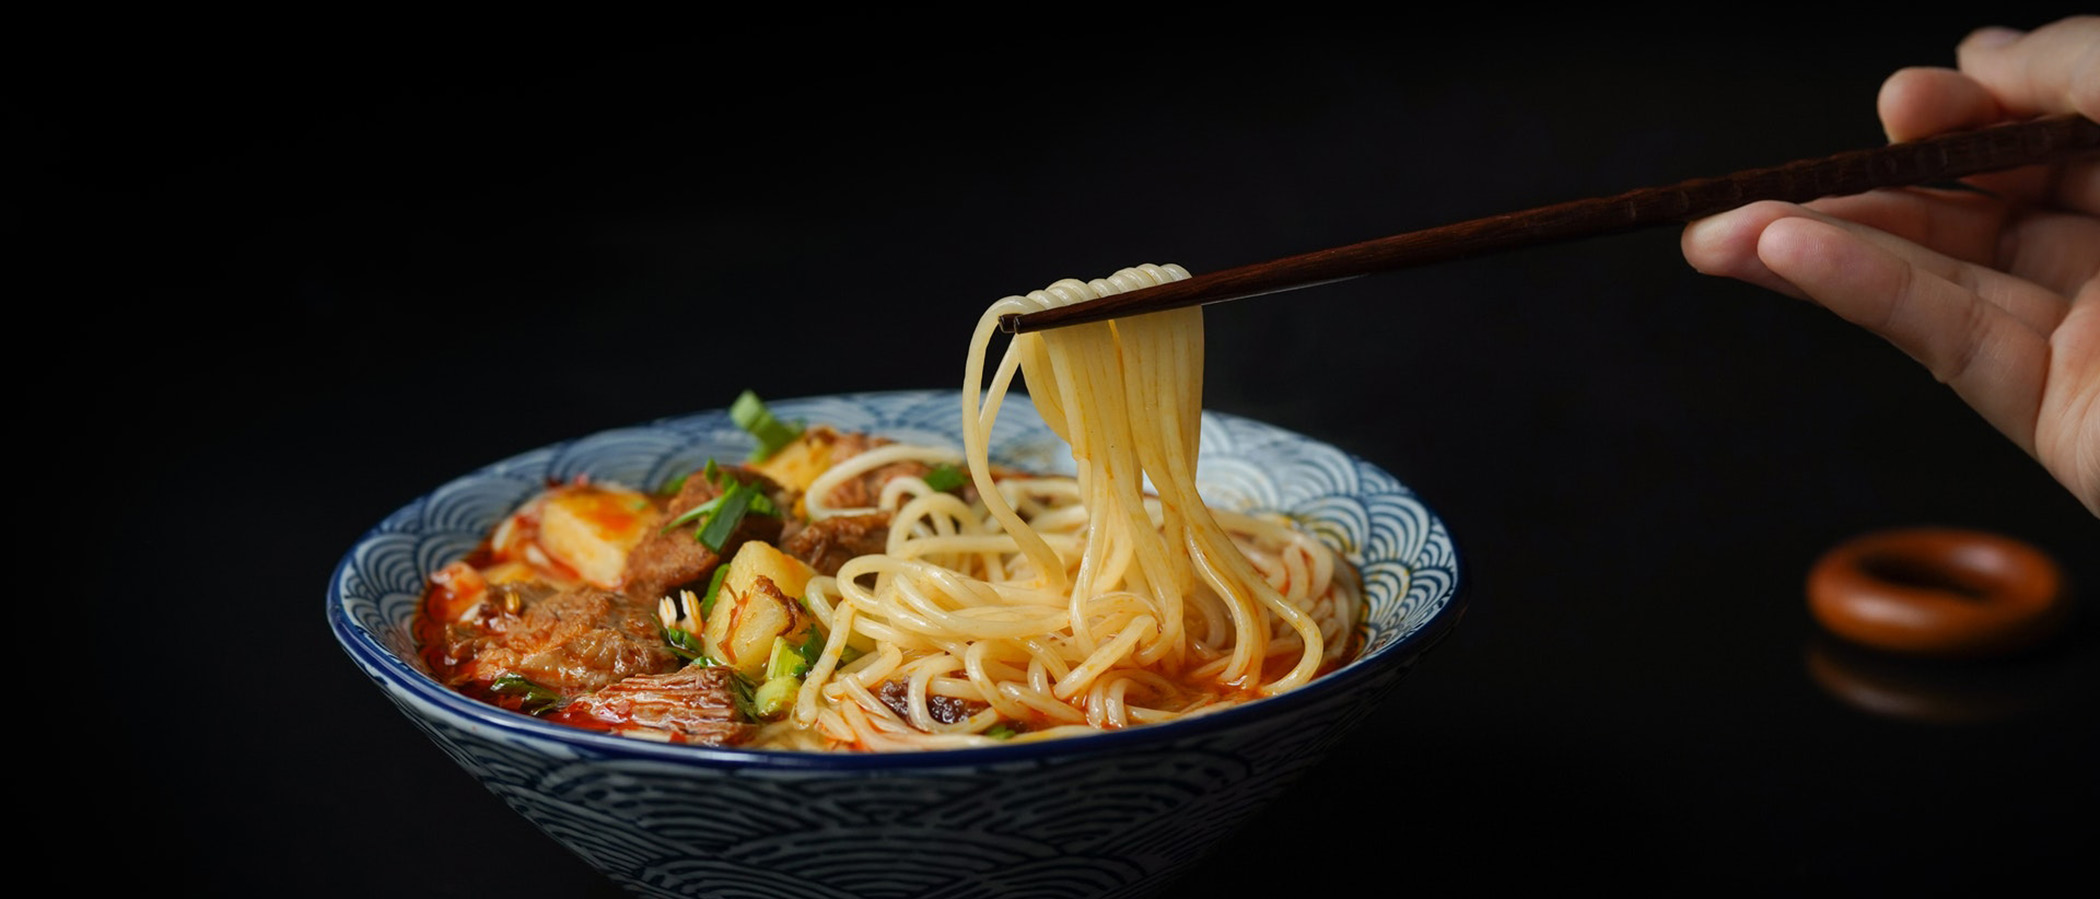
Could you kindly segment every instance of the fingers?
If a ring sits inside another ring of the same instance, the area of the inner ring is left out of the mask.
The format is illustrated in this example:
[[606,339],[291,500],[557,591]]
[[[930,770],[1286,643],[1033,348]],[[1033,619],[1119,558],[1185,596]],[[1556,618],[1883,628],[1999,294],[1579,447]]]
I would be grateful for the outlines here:
[[2024,34],[2001,28],[1986,28],[1973,33],[1956,48],[1960,70],[1988,89],[2008,115],[2022,117],[2053,113],[2077,112],[2100,122],[2100,16],[2077,16],[2063,19]]
[[[2100,277],[2100,218],[2100,159],[2031,168],[1967,179],[1987,193],[1914,189],[1826,199],[1807,205],[1758,203],[1695,222],[1681,236],[1684,256],[1698,271],[1741,280],[1819,304],[1888,340],[1923,365],[2100,514]],[[1957,49],[1959,69],[1913,67],[1896,72],[1883,85],[1878,110],[1892,142],[2036,115],[2075,112],[2100,122],[2100,16],[2076,16],[2025,33],[1995,28],[1973,32]]]
[[2050,355],[2048,337],[1999,306],[1986,301],[1970,288],[1914,264],[1897,253],[1837,223],[1810,216],[1783,216],[1769,223],[1758,236],[1755,254],[1767,271],[1840,316],[1884,337],[1951,387],[1987,421],[2031,454],[2035,452],[2035,431]]
[[1801,300],[1808,297],[1783,278],[1767,268],[1757,254],[1757,244],[1765,228],[1778,219],[1791,215],[1814,214],[1799,206],[1776,202],[1760,202],[1693,222],[1681,233],[1681,252],[1696,271],[1706,274],[1737,279]]
[[[1874,225],[1881,218],[1912,227],[1911,232],[1932,230],[1915,223],[1931,216],[1917,213],[1912,207],[1932,200],[1905,192],[1887,192],[1848,199],[1843,209],[1804,207],[1775,202],[1755,204],[1694,223],[1682,235],[1681,244],[1686,260],[1702,273],[1736,278],[1792,297],[1822,301],[1822,297],[1767,265],[1764,254],[1765,231],[1786,218],[1806,218],[1845,232],[1852,239],[1870,244],[1921,273],[1962,288],[2038,334],[2048,335],[2063,320],[2069,297],[2092,276],[2089,270],[2100,262],[2076,253],[2048,252],[2087,238],[2100,240],[2100,223],[2061,215],[2022,229],[2032,234],[2022,245],[2031,262],[2017,262],[2013,271],[2002,271],[1987,251],[1978,262],[1932,251],[1916,233],[1892,233]],[[1982,240],[1988,244],[1997,241],[1998,228],[1994,223]],[[2021,271],[2018,266],[2052,266],[2050,273]],[[1889,209],[1879,212],[1865,208],[1872,199],[1885,203]]]
[[[1961,70],[1921,67],[1901,69],[1884,82],[1878,98],[1878,111],[1890,140],[1901,141],[2043,114],[2077,112],[2100,122],[2100,16],[2080,16],[2060,20],[2027,33],[1989,27],[1973,33],[1956,48]],[[2038,167],[1968,178],[1970,183],[2008,198],[2037,202],[2100,215],[2100,161],[2088,160],[2052,168]]]
[[2038,212],[2018,218],[2005,233],[1999,268],[2016,277],[2039,285],[2065,298],[2077,296],[2100,279],[2100,218],[2076,213]]
[[1980,265],[2001,268],[2001,239],[2010,212],[2006,204],[1988,195],[1955,191],[1920,189],[1913,190],[1879,191],[1861,195],[1827,198],[1809,203],[1808,207],[1830,218],[1857,223],[1954,258]]
[[[2007,118],[2074,112],[2100,122],[2100,16],[2089,15],[2066,18],[2024,34],[2003,29],[1981,29],[1956,48],[1961,71],[1991,93]],[[2063,208],[2100,215],[2100,162],[2088,161],[2061,167],[2059,171],[2032,170],[1977,182],[1998,189],[2012,189],[2016,195],[2041,198]],[[2053,181],[2036,180],[2053,176]]]
[[[2014,207],[1988,196],[1966,192],[1914,189],[1817,200],[1807,207],[1829,218],[1854,223],[1923,247],[1959,261],[2000,271],[2041,287],[2058,298],[2070,298],[2100,272],[2100,219],[2078,213]],[[1919,257],[1913,262],[1930,267],[1936,264]]]
[[1893,142],[1913,140],[1950,131],[1971,129],[2006,119],[2009,115],[1985,85],[1958,71],[1944,68],[1914,67],[1899,70],[1885,80],[1877,97],[1877,110],[1887,136]]
[[2044,399],[2036,434],[2037,456],[2096,516],[2100,516],[2100,280],[2090,281],[2075,299],[2063,325],[2051,336],[2055,352],[2049,375],[2051,389]]

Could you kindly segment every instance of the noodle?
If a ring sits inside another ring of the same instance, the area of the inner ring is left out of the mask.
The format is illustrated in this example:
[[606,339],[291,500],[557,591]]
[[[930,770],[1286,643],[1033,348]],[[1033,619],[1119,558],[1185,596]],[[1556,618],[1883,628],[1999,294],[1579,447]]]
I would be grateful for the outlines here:
[[[983,745],[1003,720],[1033,723],[1013,739],[1039,739],[1168,720],[1295,688],[1342,659],[1361,605],[1353,583],[1338,577],[1332,551],[1284,523],[1209,509],[1196,489],[1203,357],[1201,309],[1192,308],[1015,336],[987,381],[984,363],[1000,318],[1188,277],[1180,267],[1145,265],[1088,283],[1070,279],[992,304],[972,335],[963,393],[963,457],[983,506],[978,510],[913,478],[896,478],[882,491],[878,507],[893,514],[885,553],[859,557],[808,583],[806,602],[828,635],[786,721],[766,728],[756,745],[808,746],[809,735],[872,751]],[[990,461],[990,435],[1017,373],[1044,422],[1070,444],[1077,471],[1073,479],[997,477]],[[850,458],[813,481],[805,499],[812,518],[873,510],[829,508],[830,488],[892,462],[953,460],[942,450],[893,444]],[[937,696],[981,704],[981,711],[944,723],[930,707]],[[900,678],[904,683],[901,715],[870,688]],[[850,665],[839,664],[849,651],[864,653]]]
[[[1295,689],[1346,660],[1363,607],[1357,575],[1324,544],[1284,519],[1209,508],[1195,486],[1202,411],[1203,318],[1199,307],[1015,336],[987,371],[1000,318],[1186,278],[1181,267],[1141,265],[1092,282],[1069,280],[991,304],[972,332],[961,400],[961,450],[784,426],[754,396],[740,397],[730,416],[762,441],[749,466],[706,466],[651,495],[585,479],[551,488],[507,516],[472,560],[453,562],[431,578],[424,604],[423,659],[450,684],[487,701],[568,724],[653,739],[800,751],[909,751],[1052,739],[1170,721]],[[1071,447],[1074,475],[1048,476],[993,467],[991,435],[1018,376],[1041,419]]]

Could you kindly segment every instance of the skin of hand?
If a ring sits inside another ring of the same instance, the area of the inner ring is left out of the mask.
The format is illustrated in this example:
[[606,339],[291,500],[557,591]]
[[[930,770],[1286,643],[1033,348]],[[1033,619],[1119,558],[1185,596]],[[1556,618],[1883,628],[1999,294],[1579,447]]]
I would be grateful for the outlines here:
[[[1694,222],[1682,234],[1683,256],[1701,273],[1735,278],[1814,303],[1882,336],[1923,365],[2100,516],[2100,159],[2088,158],[2057,166],[2037,167],[1965,179],[1979,191],[1909,189],[1822,200],[1804,205],[1763,202]],[[2062,19],[2027,33],[1988,27],[1972,33],[1957,46],[1957,69],[1908,67],[1887,78],[1878,97],[1879,114],[1890,141],[1899,141],[2044,114],[2074,112],[2100,122],[2100,15]]]

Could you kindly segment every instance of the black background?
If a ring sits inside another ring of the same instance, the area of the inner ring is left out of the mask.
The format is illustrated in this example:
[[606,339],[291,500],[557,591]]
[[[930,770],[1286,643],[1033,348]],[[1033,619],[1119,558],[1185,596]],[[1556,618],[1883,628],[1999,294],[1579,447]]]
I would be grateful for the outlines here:
[[[99,676],[37,685],[27,714],[109,799],[67,809],[65,842],[124,841],[123,863],[76,874],[230,895],[581,896],[612,889],[471,781],[396,713],[330,640],[321,600],[333,563],[363,531],[415,496],[482,463],[595,430],[721,406],[746,386],[772,397],[959,385],[968,330],[992,299],[1137,263],[1174,261],[1201,272],[1463,219],[1876,144],[1875,89],[1899,65],[1952,63],[1952,46],[1974,24],[2038,25],[2054,15],[1996,7],[1982,17],[1906,11],[1900,23],[1490,16],[1184,31],[1176,20],[1072,21],[1038,32],[1004,20],[808,20],[699,28],[644,19],[516,37],[412,21],[310,23],[251,40],[194,20],[118,42],[57,31],[48,65],[19,70],[9,108],[18,151],[8,227],[26,270],[55,276],[11,305],[44,314],[14,328],[20,407],[62,430],[26,481],[60,511],[65,669]],[[2038,655],[1993,665],[1897,664],[1822,640],[1802,601],[1803,572],[1834,542],[1872,528],[1929,523],[1999,530],[2041,544],[2086,584],[2100,582],[2100,522],[1906,356],[1816,308],[1690,271],[1667,228],[1384,275],[1210,309],[1207,403],[1328,440],[1394,471],[1445,516],[1470,569],[1468,617],[1361,732],[1184,886],[1230,896],[1361,872],[1411,888],[1470,891],[1533,883],[1760,892],[1835,887],[1927,894],[2085,878],[2094,833],[2096,626],[2088,616]],[[1833,659],[1898,705],[1869,709],[1811,673]]]

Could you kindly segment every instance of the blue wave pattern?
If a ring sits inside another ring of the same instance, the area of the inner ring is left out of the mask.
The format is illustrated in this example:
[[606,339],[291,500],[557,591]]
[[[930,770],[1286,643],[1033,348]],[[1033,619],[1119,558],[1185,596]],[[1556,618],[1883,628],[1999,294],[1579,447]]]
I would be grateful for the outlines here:
[[[978,751],[872,756],[817,756],[672,746],[573,731],[474,703],[440,687],[421,669],[409,634],[426,574],[467,552],[508,511],[547,483],[584,476],[649,487],[715,458],[742,458],[752,441],[719,411],[609,431],[513,457],[453,481],[384,520],[345,557],[331,586],[330,617],[350,656],[442,751],[550,837],[635,893],[654,896],[768,897],[790,892],[811,897],[1137,897],[1155,894],[1233,828],[1247,821],[1372,712],[1428,647],[1410,638],[1448,619],[1460,586],[1457,554],[1441,521],[1389,474],[1331,447],[1246,418],[1206,413],[1200,462],[1206,498],[1236,509],[1285,513],[1337,547],[1362,571],[1369,604],[1364,656],[1348,668],[1285,696],[1193,719],[1096,737]],[[958,446],[961,403],[957,393],[921,391],[770,401],[777,415],[921,442]],[[996,458],[1036,469],[1063,448],[1025,399],[1012,396],[993,436]]]

